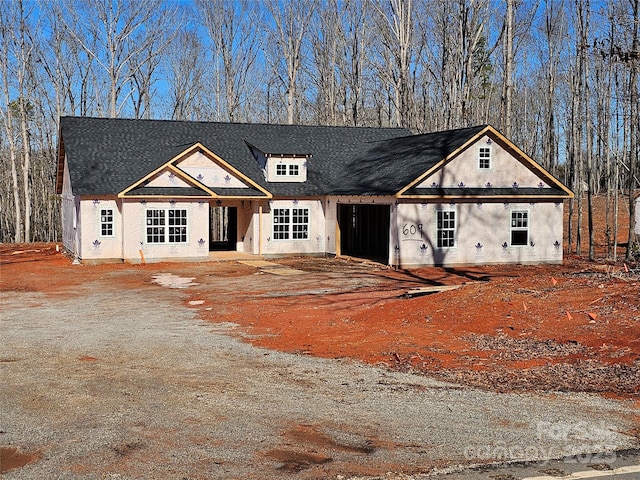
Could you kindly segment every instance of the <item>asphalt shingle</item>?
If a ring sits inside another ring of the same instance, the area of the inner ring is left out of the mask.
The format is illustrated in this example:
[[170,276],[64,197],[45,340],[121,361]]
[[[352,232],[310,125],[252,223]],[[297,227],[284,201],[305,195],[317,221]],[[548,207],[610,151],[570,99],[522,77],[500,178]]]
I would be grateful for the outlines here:
[[[335,182],[340,182],[345,168],[356,156],[369,148],[371,143],[409,134],[408,130],[393,128],[362,128],[191,122],[73,117],[62,117],[61,122],[61,133],[68,162],[74,194],[83,195],[117,194],[193,145],[199,142],[252,180],[277,196],[312,196],[327,193]],[[247,143],[271,154],[310,154],[306,183],[268,183]]]

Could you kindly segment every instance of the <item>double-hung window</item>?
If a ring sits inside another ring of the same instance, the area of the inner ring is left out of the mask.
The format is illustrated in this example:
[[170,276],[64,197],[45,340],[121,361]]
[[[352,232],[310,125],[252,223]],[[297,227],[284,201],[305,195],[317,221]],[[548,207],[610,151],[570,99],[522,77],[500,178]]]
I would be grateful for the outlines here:
[[146,239],[147,243],[187,243],[187,232],[188,218],[186,209],[148,209],[146,212]]
[[491,168],[491,147],[479,147],[478,152],[478,168],[481,170],[487,170]]
[[114,218],[113,209],[100,209],[100,235],[104,237],[110,237],[114,236]]
[[309,231],[309,208],[277,208],[273,210],[273,236],[274,240],[286,240],[290,239],[297,240],[304,240],[308,239]]
[[513,210],[511,213],[511,246],[526,246],[529,242],[529,212],[526,210]]
[[456,214],[455,210],[437,210],[437,247],[442,248],[455,247],[456,221]]

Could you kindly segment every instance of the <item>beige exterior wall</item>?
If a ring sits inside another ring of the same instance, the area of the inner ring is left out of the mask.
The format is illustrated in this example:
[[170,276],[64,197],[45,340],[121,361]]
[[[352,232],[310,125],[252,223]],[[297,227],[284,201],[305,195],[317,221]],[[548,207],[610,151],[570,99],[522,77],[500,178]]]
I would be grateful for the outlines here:
[[[325,218],[322,199],[316,200],[274,200],[269,202],[268,207],[263,208],[262,221],[262,254],[267,255],[302,254],[310,254],[325,253],[326,243],[325,245],[326,231]],[[289,209],[290,213],[294,209],[309,209],[308,239],[274,239],[273,224],[273,213],[275,209]],[[255,233],[257,239],[259,231]]]
[[[486,187],[488,183],[493,187],[500,188],[513,187],[515,182],[520,187],[539,187],[541,179],[504,149],[496,142],[487,143],[489,137],[485,136],[446,165],[423,181],[417,187],[428,188],[434,183],[443,188],[452,187],[458,187],[461,183],[468,187]],[[482,148],[491,148],[491,167],[487,169],[478,169],[478,149]],[[545,187],[549,186],[543,183]]]
[[168,169],[158,173],[150,179],[146,186],[151,187],[190,187],[191,185],[182,179],[177,176],[173,171]]
[[64,164],[62,194],[62,206],[61,217],[63,228],[63,246],[74,255],[78,255],[77,248],[77,229],[76,231],[77,221],[76,208],[79,201],[73,194],[71,189],[71,185],[67,161],[65,156]]
[[[400,203],[395,211],[392,220],[392,242],[399,247],[397,251],[390,249],[394,258],[392,263],[403,267],[421,265],[489,264],[526,263],[562,263],[563,221],[563,203],[460,203],[456,204]],[[454,210],[456,219],[455,246],[450,248],[437,248],[437,210]],[[511,246],[511,210],[521,210],[529,212],[529,244],[525,246]]]
[[638,195],[635,200],[635,226],[634,230],[637,235],[640,235],[640,195]]
[[[145,260],[150,262],[170,259],[186,259],[193,260],[209,258],[209,203],[205,201],[178,201],[173,204],[169,201],[152,201],[142,202],[138,200],[124,200],[122,204],[122,222],[124,235],[122,239],[123,257],[126,262],[137,263],[142,261],[141,250]],[[146,236],[146,211],[152,209],[187,209],[187,243],[148,243]]]
[[325,215],[325,225],[326,253],[333,255],[337,254],[338,229],[337,226],[337,205],[340,197],[331,196],[324,198],[322,202]]
[[231,172],[211,160],[201,152],[195,152],[175,165],[193,178],[210,187],[243,188],[248,188],[248,186]]
[[[107,261],[118,260],[122,258],[122,225],[121,202],[113,198],[99,197],[83,198],[79,203],[79,215],[78,228],[80,241],[78,255],[82,260]],[[113,235],[103,235],[101,231],[101,214],[106,211],[111,212],[113,217]]]
[[[305,182],[307,178],[307,158],[303,157],[282,157],[270,156],[266,162],[266,179],[270,182],[285,182],[296,183]],[[277,165],[286,165],[288,174],[289,170],[289,165],[296,165],[298,168],[298,175],[294,176],[290,175],[276,175]]]

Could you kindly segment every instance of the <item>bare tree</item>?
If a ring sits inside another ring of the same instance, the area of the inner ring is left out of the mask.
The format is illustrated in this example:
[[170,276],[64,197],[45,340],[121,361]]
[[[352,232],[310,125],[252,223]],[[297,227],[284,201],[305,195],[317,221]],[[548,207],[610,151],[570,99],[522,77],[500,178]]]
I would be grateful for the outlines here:
[[390,0],[386,3],[380,0],[373,3],[379,15],[380,46],[379,59],[376,66],[381,79],[389,84],[393,93],[394,122],[396,126],[411,128],[415,116],[414,99],[415,77],[412,72],[412,68],[415,64],[416,57],[420,55],[420,45],[415,34],[415,20],[416,14],[414,0]]
[[251,81],[260,44],[257,29],[260,12],[255,7],[254,3],[248,0],[235,1],[229,0],[196,0],[197,12],[209,35],[213,49],[213,61],[217,115],[218,120],[238,121],[242,105],[249,98],[252,91]]
[[[3,104],[2,113],[5,138],[8,143],[14,218],[13,228],[14,230],[14,242],[24,242],[22,223],[22,213],[17,165],[18,149],[14,131],[13,109],[9,107],[11,103],[11,92],[14,88],[9,71],[15,71],[15,60],[12,54],[14,44],[13,33],[9,28],[16,23],[9,3],[0,3],[0,29],[2,44],[2,51],[7,53],[0,56],[0,67],[2,72],[3,86]],[[6,211],[6,205],[1,209]]]
[[313,65],[311,75],[316,94],[315,102],[316,116],[316,121],[321,124],[337,125],[346,123],[346,111],[347,93],[344,81],[339,72],[345,71],[346,55],[346,40],[342,22],[342,7],[337,0],[328,0],[317,9],[313,17],[309,33]]
[[564,0],[545,0],[544,21],[541,30],[543,34],[545,56],[544,61],[545,65],[545,81],[546,85],[543,130],[542,164],[553,173],[557,164],[558,150],[558,142],[556,116],[557,101],[556,94],[562,46],[565,42],[566,26]]
[[299,122],[301,117],[302,92],[299,91],[300,76],[305,59],[305,44],[308,27],[317,4],[317,0],[301,0],[297,2],[285,2],[278,0],[270,0],[266,6],[275,25],[271,45],[273,52],[269,58],[276,75],[285,89],[285,96],[287,123],[292,124]]
[[[104,75],[108,94],[106,105],[101,109],[103,114],[113,117],[119,116],[135,91],[129,86],[134,76],[139,75],[141,67],[147,64],[166,47],[166,43],[159,42],[158,38],[171,26],[171,15],[167,15],[162,0],[148,0],[140,3],[123,0],[104,2],[97,0],[62,0],[59,6],[60,16],[64,21],[69,33],[83,50],[94,60],[96,65]],[[96,78],[97,91],[102,80]]]
[[[1,64],[5,105],[2,110],[5,132],[9,145],[9,155],[10,159],[15,220],[15,242],[31,241],[31,215],[32,209],[31,186],[31,158],[32,154],[29,124],[33,109],[31,100],[34,90],[33,72],[36,55],[37,44],[32,35],[32,31],[38,31],[33,25],[34,6],[20,0],[3,4],[0,11],[2,27],[2,42],[5,54]],[[17,161],[21,157],[20,167],[21,179],[18,175]]]
[[515,0],[505,0],[506,4],[506,9],[504,26],[503,43],[504,68],[502,102],[501,108],[502,114],[502,126],[503,132],[508,138],[512,138],[512,114],[513,92],[514,58],[515,53],[514,42],[515,32],[514,34],[515,11]]
[[433,80],[435,110],[441,117],[431,128],[455,128],[473,123],[474,115],[472,111],[472,92],[485,90],[482,85],[485,80],[484,72],[490,69],[490,58],[498,43],[499,38],[493,46],[488,45],[486,27],[490,14],[488,0],[451,0],[441,1],[431,0],[427,8],[433,19],[420,30],[433,32],[434,38],[430,39],[426,53],[425,70]]
[[630,216],[626,257],[628,261],[632,260],[634,253],[634,242],[636,249],[638,240],[635,231],[635,191],[640,184],[637,180],[640,151],[640,142],[638,138],[640,134],[640,116],[638,74],[640,59],[640,11],[639,0],[629,0],[631,23],[631,48],[628,56],[630,65],[628,90],[630,107],[629,111],[631,120],[629,126],[630,133],[629,160],[629,172],[628,195]]
[[204,80],[207,70],[208,63],[202,60],[205,56],[205,50],[198,34],[192,30],[186,30],[180,33],[166,53],[165,58],[166,79],[169,86],[167,96],[169,118],[176,120],[196,120],[209,117],[206,113],[209,109],[204,108],[199,104],[206,97]]

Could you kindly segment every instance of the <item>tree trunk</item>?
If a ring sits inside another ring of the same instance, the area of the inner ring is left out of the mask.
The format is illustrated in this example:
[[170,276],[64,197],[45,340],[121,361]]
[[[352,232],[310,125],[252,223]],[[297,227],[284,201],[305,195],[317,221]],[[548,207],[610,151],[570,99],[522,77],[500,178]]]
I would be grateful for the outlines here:
[[638,239],[635,233],[635,194],[636,188],[640,186],[636,184],[636,178],[639,160],[638,159],[640,147],[638,139],[638,135],[640,135],[640,127],[638,119],[640,118],[638,83],[638,69],[640,46],[639,32],[640,26],[639,0],[629,0],[631,4],[633,15],[633,31],[631,53],[636,56],[630,60],[629,86],[630,110],[630,138],[629,153],[630,157],[629,166],[628,195],[630,219],[629,220],[628,241],[626,253],[627,262],[633,259],[634,249],[637,245]]
[[514,0],[506,0],[505,32],[504,33],[504,44],[503,48],[505,65],[504,66],[503,93],[502,105],[503,123],[503,133],[508,138],[512,138],[512,109],[513,87],[513,73],[514,51],[514,23],[515,9]]

